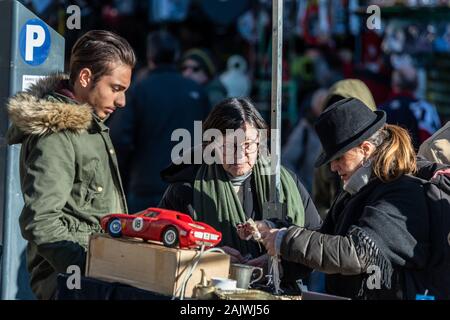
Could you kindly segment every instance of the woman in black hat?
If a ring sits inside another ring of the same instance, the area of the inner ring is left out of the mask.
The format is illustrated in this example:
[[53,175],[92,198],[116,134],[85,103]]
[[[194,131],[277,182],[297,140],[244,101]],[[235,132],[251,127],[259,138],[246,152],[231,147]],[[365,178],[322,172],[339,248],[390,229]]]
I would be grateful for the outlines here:
[[336,199],[320,231],[317,232],[294,226],[287,229],[273,229],[263,233],[263,242],[270,254],[278,254],[285,260],[299,263],[310,268],[326,273],[326,288],[328,293],[358,299],[414,299],[418,289],[416,285],[424,276],[420,270],[426,263],[429,252],[428,212],[425,198],[420,181],[411,175],[416,171],[416,159],[411,140],[406,130],[394,125],[387,125],[385,113],[381,111],[372,111],[358,99],[350,98],[337,102],[321,114],[315,125],[324,150],[315,166],[331,163],[331,169],[339,174],[344,184],[344,190]]

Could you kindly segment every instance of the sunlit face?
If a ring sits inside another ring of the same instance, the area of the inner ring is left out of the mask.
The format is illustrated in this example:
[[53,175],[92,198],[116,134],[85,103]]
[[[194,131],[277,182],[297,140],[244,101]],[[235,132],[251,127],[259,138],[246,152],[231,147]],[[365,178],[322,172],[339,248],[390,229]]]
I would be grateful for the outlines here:
[[[244,175],[251,171],[257,160],[258,153],[259,137],[258,130],[246,123],[242,128],[245,137],[242,143],[238,144],[235,140],[233,144],[233,139],[227,139],[225,136],[225,142],[223,148],[223,166],[224,170],[234,177],[236,177]],[[226,160],[231,160],[230,163]]]
[[100,119],[104,119],[111,114],[118,108],[124,107],[126,103],[125,92],[129,88],[131,80],[132,70],[130,66],[122,64],[113,64],[110,74],[103,76],[94,84],[92,80],[92,76],[89,69],[83,69],[80,74],[78,89],[81,97],[81,102],[90,104],[93,108],[95,113]]
[[205,84],[209,79],[207,74],[195,60],[191,59],[186,59],[183,63],[181,67],[181,71],[183,76],[192,80],[196,82],[201,85]]
[[363,159],[365,158],[365,154],[362,148],[359,146],[351,149],[335,160],[331,161],[331,169],[333,172],[337,172],[343,182],[346,183],[356,170],[357,170],[361,167]]

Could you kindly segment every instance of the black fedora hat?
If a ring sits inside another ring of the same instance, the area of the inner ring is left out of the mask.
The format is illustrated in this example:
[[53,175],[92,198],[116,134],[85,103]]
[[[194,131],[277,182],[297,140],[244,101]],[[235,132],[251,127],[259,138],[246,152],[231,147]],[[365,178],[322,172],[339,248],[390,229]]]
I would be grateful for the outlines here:
[[323,151],[316,161],[315,166],[317,167],[326,164],[339,157],[349,150],[357,146],[370,137],[386,123],[386,115],[384,111],[372,111],[361,101],[355,98],[348,98],[339,101],[333,104],[320,115],[315,124],[315,129],[318,135],[322,145]]

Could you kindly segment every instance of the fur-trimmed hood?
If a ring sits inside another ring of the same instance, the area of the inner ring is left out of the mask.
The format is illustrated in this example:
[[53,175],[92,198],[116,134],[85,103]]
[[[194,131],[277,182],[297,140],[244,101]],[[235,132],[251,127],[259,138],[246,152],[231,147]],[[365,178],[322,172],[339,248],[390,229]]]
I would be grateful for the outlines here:
[[78,133],[88,129],[92,122],[92,108],[88,105],[77,104],[69,99],[53,98],[55,99],[48,98],[53,95],[60,85],[61,81],[69,79],[66,75],[60,74],[54,74],[40,80],[24,92],[20,92],[9,99],[7,106],[8,112],[12,125],[8,133],[8,144],[21,143],[24,137],[28,135],[42,135],[67,130]]

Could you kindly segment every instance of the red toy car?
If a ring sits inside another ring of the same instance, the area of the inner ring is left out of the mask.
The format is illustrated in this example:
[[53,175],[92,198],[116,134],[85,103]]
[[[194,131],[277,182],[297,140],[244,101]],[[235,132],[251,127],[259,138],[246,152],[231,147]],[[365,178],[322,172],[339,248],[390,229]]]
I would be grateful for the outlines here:
[[111,214],[106,216],[101,219],[101,227],[113,237],[119,237],[124,236],[141,238],[145,240],[149,240],[162,242],[166,247],[194,248],[204,244],[207,247],[215,247],[221,240],[222,234],[210,226],[204,223],[194,221],[189,215],[174,211],[158,208],[149,208],[135,215],[121,214]]

